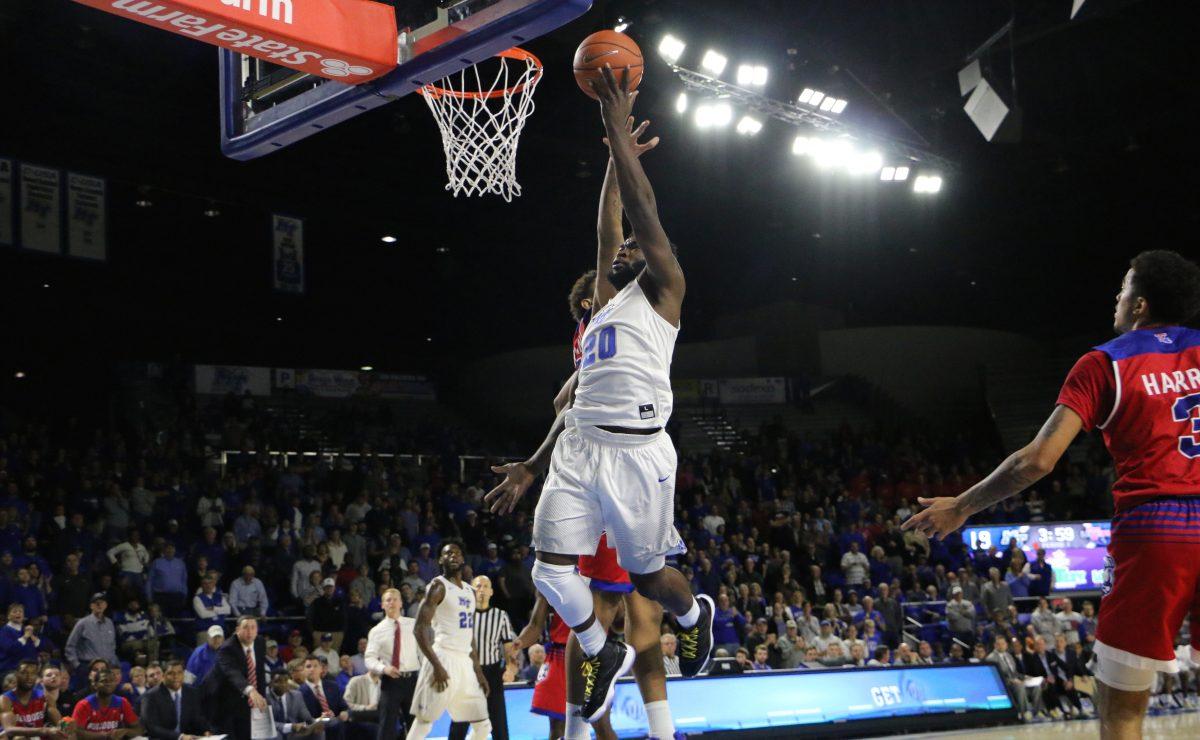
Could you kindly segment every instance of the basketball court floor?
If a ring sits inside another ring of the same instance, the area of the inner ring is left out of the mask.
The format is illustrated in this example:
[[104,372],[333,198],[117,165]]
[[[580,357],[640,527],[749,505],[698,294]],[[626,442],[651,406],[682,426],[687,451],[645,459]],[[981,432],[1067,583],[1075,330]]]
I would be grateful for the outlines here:
[[[904,738],[937,738],[941,740],[968,738],[975,740],[1020,740],[1045,737],[1050,734],[1064,734],[1079,738],[1099,736],[1099,720],[1078,720],[1066,722],[1050,722],[951,732],[908,735],[900,736]],[[1190,711],[1146,717],[1144,725],[1144,740],[1186,738],[1200,738],[1200,712]]]

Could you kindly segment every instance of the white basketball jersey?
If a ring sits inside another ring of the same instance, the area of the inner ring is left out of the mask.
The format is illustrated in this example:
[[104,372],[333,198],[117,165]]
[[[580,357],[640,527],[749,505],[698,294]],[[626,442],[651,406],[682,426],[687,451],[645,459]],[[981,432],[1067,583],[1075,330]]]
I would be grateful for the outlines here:
[[432,622],[435,635],[434,647],[457,651],[469,654],[472,648],[473,630],[473,622],[475,614],[475,596],[472,587],[465,583],[461,588],[443,576],[437,576],[435,580],[441,581],[445,590],[445,595],[435,612]]
[[670,380],[670,367],[678,330],[655,311],[636,278],[593,316],[581,340],[581,358],[577,390],[572,414],[579,423],[597,426],[603,425],[646,429],[665,426],[672,412],[673,398]]

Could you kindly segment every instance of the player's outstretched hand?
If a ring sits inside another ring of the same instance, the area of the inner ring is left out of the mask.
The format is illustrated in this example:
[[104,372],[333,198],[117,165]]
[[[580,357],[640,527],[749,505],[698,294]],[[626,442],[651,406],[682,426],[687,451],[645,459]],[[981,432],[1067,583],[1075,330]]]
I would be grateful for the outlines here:
[[491,505],[490,511],[495,514],[507,514],[512,512],[519,501],[536,478],[536,474],[530,465],[524,462],[520,462],[491,467],[494,473],[505,475],[505,479],[501,483],[485,496],[485,502]]
[[920,512],[913,515],[902,524],[902,530],[915,530],[929,537],[943,538],[962,527],[968,516],[960,510],[958,498],[954,497],[942,497],[932,498],[918,497],[918,504],[928,507]]
[[623,68],[619,78],[610,65],[606,64],[600,77],[594,78],[589,82],[600,103],[602,116],[609,135],[613,136],[615,132],[619,132],[631,114],[634,102],[638,95],[638,91],[630,92],[628,86],[630,71],[629,67]]
[[[635,119],[633,116],[628,116],[625,129],[631,140],[632,147],[635,157],[639,157],[643,154],[653,149],[659,144],[660,140],[657,136],[644,143],[640,141],[650,123],[649,120],[644,121],[634,130],[633,126]],[[603,143],[611,148],[611,144],[608,137],[603,137]]]

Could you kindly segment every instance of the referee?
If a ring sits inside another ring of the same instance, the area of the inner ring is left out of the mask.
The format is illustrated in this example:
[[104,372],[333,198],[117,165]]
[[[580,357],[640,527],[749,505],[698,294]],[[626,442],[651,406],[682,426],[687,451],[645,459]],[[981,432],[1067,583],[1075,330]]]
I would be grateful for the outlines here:
[[[472,582],[476,597],[476,611],[473,629],[475,646],[483,673],[489,683],[488,708],[492,728],[491,737],[495,740],[509,740],[503,684],[503,676],[506,656],[516,635],[507,613],[500,608],[491,606],[493,591],[490,579],[486,576],[476,576]],[[470,723],[456,722],[451,725],[449,740],[465,740]]]

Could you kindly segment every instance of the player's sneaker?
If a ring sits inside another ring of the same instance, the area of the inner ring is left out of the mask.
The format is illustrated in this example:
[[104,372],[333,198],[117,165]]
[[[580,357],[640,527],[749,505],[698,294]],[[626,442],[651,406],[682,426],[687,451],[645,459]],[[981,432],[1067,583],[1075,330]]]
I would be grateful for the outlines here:
[[595,656],[583,660],[580,670],[584,685],[584,693],[581,714],[586,722],[593,723],[599,720],[609,709],[615,692],[615,682],[629,671],[637,654],[631,647],[620,641],[609,639]]
[[696,597],[700,607],[700,617],[691,628],[680,630],[677,634],[678,654],[681,673],[685,677],[696,676],[707,668],[713,648],[713,616],[716,608],[709,595],[701,594]]

